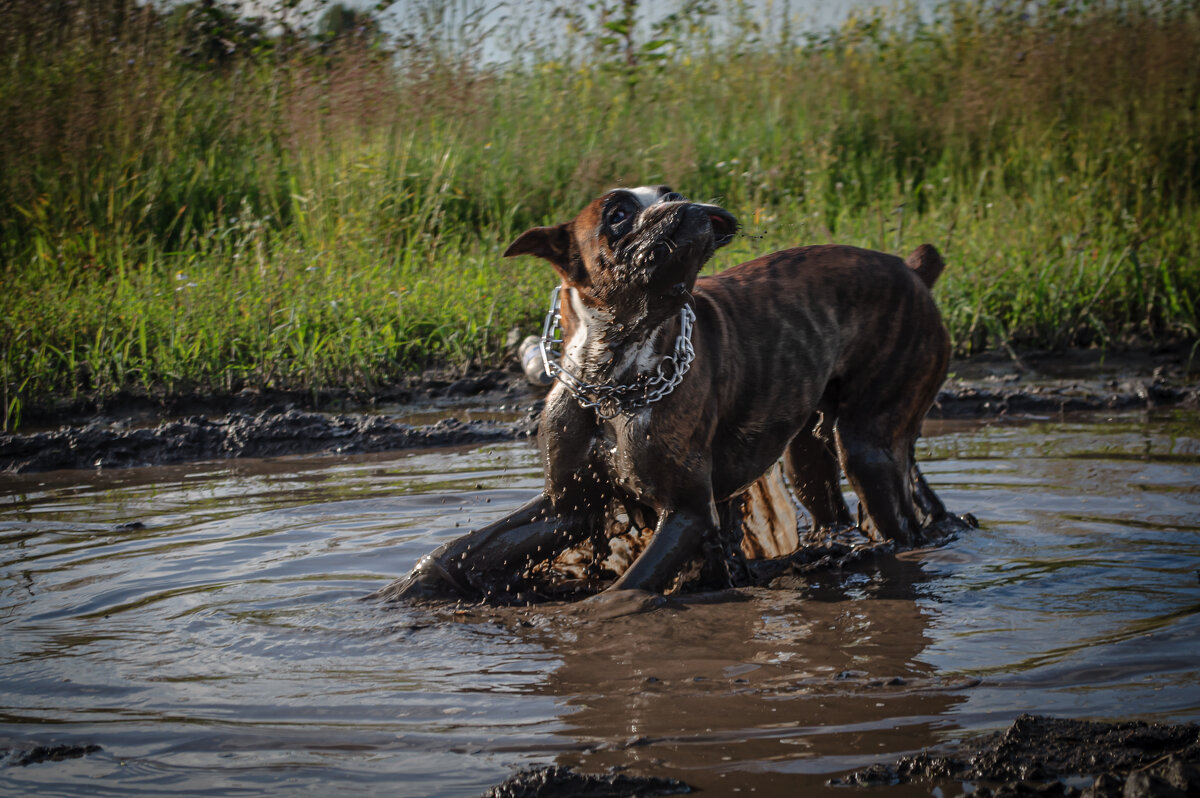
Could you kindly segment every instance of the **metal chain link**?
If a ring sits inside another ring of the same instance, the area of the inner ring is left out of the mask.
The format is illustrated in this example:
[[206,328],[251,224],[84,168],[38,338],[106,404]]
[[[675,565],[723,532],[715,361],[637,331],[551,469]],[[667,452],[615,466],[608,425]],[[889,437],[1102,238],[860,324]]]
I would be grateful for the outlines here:
[[660,400],[672,392],[679,384],[690,367],[695,355],[691,337],[695,314],[690,305],[685,305],[680,312],[681,328],[676,340],[673,353],[664,357],[659,363],[653,376],[639,375],[633,384],[595,384],[587,383],[561,365],[563,337],[561,325],[560,286],[554,289],[549,310],[545,318],[540,348],[546,373],[563,383],[584,409],[594,409],[599,418],[607,420],[623,413],[627,414]]

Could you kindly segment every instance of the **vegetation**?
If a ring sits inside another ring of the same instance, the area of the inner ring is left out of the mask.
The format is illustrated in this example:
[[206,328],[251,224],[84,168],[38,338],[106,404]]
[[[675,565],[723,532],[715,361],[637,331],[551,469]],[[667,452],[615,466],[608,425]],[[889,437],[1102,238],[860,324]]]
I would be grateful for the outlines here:
[[503,247],[526,226],[564,219],[599,191],[616,184],[667,182],[694,198],[719,201],[742,219],[746,234],[718,256],[714,270],[774,248],[830,240],[904,252],[925,240],[939,245],[949,265],[936,293],[960,353],[988,347],[1059,347],[1195,340],[1200,279],[1200,3],[1139,0],[949,3],[928,16],[904,9],[859,16],[822,36],[763,32],[733,8],[726,16],[694,1],[663,20],[641,20],[637,3],[623,0],[606,16],[547,15],[567,33],[542,49],[522,46],[519,58],[489,64],[477,45],[452,47],[436,36],[385,38],[373,18],[350,14],[328,18],[314,37],[240,18],[213,1],[163,11],[128,0],[8,0],[0,8],[0,391],[4,428],[15,428],[22,410],[60,400],[143,392],[237,391],[244,387],[371,390],[429,365],[494,364],[505,356],[508,330],[535,328],[553,280],[549,267],[527,260],[501,261]]

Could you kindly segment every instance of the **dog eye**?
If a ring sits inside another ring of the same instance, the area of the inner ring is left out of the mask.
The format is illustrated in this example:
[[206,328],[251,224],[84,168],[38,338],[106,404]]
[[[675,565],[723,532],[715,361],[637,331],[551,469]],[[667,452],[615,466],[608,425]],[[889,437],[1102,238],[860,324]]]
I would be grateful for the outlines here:
[[611,225],[615,226],[620,224],[630,217],[628,213],[624,208],[617,207],[610,212],[608,221]]

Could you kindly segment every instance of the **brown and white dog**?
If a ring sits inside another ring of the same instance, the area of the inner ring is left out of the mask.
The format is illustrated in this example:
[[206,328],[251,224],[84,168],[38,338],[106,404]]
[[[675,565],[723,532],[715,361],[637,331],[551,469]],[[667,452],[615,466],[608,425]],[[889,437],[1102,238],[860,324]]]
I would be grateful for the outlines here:
[[546,477],[542,494],[507,517],[440,547],[381,595],[390,598],[453,591],[476,596],[583,541],[603,535],[604,510],[617,501],[655,529],[645,549],[609,589],[661,591],[718,531],[719,510],[760,478],[782,456],[795,491],[817,526],[853,523],[838,482],[843,468],[860,501],[860,518],[873,536],[912,545],[923,524],[943,518],[946,510],[918,472],[912,452],[921,424],[946,374],[950,342],[929,290],[944,266],[934,247],[923,244],[905,263],[895,256],[848,246],[808,246],[768,254],[713,276],[697,277],[702,267],[737,231],[736,219],[719,206],[690,202],[665,186],[610,190],[564,224],[527,230],[507,249],[505,256],[532,255],[547,259],[561,278],[563,353],[537,431]]

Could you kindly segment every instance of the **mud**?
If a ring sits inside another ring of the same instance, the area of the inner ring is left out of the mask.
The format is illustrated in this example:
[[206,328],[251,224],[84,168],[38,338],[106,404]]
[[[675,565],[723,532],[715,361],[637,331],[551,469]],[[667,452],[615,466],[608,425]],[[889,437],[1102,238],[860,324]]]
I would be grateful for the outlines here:
[[466,372],[432,369],[421,372],[398,384],[382,385],[370,392],[348,389],[331,389],[314,391],[247,388],[228,392],[186,392],[170,393],[160,390],[129,390],[105,397],[87,396],[28,407],[22,412],[22,426],[39,430],[67,426],[84,426],[96,420],[145,425],[166,419],[200,415],[211,417],[234,413],[254,415],[284,406],[307,411],[331,413],[364,413],[391,406],[423,406],[469,400],[494,405],[531,393],[514,360],[503,369],[473,369]]
[[1089,350],[1060,353],[987,353],[951,363],[950,375],[929,416],[935,418],[978,418],[1002,415],[1053,415],[1079,411],[1112,411],[1175,406],[1200,407],[1200,387],[1191,351],[1177,349],[1158,352],[1142,351],[1111,353]]
[[899,552],[914,548],[943,546],[960,534],[978,527],[978,522],[972,514],[960,516],[951,514],[923,528],[912,547],[899,546],[893,541],[878,541],[870,538],[857,526],[810,529],[801,535],[797,551],[786,556],[757,561],[749,559],[743,561],[751,576],[747,584],[762,585],[778,589],[795,589],[806,584],[808,575],[822,571],[837,571],[871,567],[882,557],[893,557]]
[[153,428],[129,428],[126,423],[97,421],[88,425],[26,435],[0,435],[0,470],[23,472],[87,468],[120,468],[239,457],[265,457],[316,452],[354,454],[412,448],[472,444],[529,436],[534,428],[532,420],[505,423],[447,418],[430,425],[410,425],[377,415],[328,415],[283,408],[266,410],[254,416],[236,412],[214,420],[199,416],[161,423]]
[[56,762],[83,757],[102,750],[99,745],[91,744],[40,744],[31,746],[19,747],[8,750],[0,749],[0,765],[8,767],[22,767],[49,762]]
[[[1136,721],[1109,723],[1074,720],[1022,714],[1004,731],[970,741],[953,753],[937,755],[926,753],[903,757],[891,765],[875,765],[834,780],[830,784],[869,786],[955,781],[972,783],[974,796],[1019,796],[1030,795],[1099,798],[1133,798],[1165,796],[1200,796],[1200,724],[1169,725]],[[1084,779],[1082,785],[1070,781]]]
[[[534,435],[544,390],[526,384],[515,362],[507,368],[463,375],[429,371],[407,385],[384,389],[373,395],[240,392],[236,394],[171,398],[127,395],[102,403],[77,402],[29,415],[28,424],[59,425],[55,430],[0,435],[0,469],[17,473],[62,469],[130,467],[212,459],[316,453],[359,453],[511,440]],[[982,418],[1007,415],[1050,416],[1082,411],[1108,411],[1177,406],[1200,407],[1200,389],[1188,350],[1179,348],[1160,352],[1138,351],[1115,354],[1089,350],[1068,353],[984,354],[951,363],[951,375],[930,414],[930,418]],[[499,410],[512,420],[458,420],[466,407]],[[415,414],[444,416],[434,423],[410,424],[399,419]],[[313,408],[333,406],[356,412],[320,413]],[[400,414],[378,412],[380,406],[396,407]],[[186,413],[183,418],[160,419]]]
[[481,798],[643,798],[690,793],[693,789],[688,785],[675,779],[632,776],[613,772],[601,774],[583,774],[562,766],[552,766],[543,768],[521,771],[485,793]]

